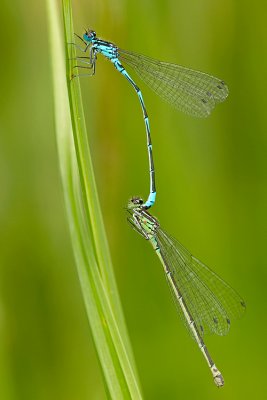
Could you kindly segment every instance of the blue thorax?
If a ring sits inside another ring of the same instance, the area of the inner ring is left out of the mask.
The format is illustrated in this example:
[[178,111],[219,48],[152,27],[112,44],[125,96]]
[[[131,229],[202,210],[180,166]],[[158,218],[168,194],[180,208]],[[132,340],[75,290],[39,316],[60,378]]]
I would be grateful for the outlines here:
[[100,53],[104,56],[110,60],[114,62],[114,59],[118,59],[118,55],[117,46],[110,42],[99,39],[95,37],[91,37],[84,33],[83,37],[85,41],[89,44],[92,44],[92,48],[98,53]]

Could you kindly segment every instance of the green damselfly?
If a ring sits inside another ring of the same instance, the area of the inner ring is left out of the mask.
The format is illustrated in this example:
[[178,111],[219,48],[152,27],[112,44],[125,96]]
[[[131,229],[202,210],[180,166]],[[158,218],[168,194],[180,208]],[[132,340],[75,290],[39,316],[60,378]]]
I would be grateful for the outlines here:
[[208,364],[214,379],[215,384],[219,387],[224,385],[224,380],[222,375],[213,361],[203,340],[203,334],[213,334],[224,335],[228,333],[232,319],[240,317],[244,312],[246,307],[245,303],[238,293],[216,274],[200,261],[192,255],[179,242],[164,231],[161,227],[157,219],[149,213],[145,207],[142,199],[137,197],[131,199],[128,204],[127,210],[130,215],[128,219],[134,229],[150,242],[157,255],[162,263],[167,280],[176,303],[179,314],[190,333],[197,343]]

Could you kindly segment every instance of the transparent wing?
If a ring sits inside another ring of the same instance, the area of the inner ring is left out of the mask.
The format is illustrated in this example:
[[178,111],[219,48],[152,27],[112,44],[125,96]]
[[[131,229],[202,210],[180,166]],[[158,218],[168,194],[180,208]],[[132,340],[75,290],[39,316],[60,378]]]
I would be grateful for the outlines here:
[[179,110],[187,114],[197,117],[207,117],[211,112],[217,103],[223,102],[228,95],[228,89],[225,83],[221,80],[217,78],[201,72],[193,70],[174,64],[159,61],[139,54],[118,49],[118,55],[122,63],[124,63],[132,67],[144,82],[161,97]]
[[[213,334],[224,335],[228,333],[230,326],[231,318],[238,318],[245,312],[245,304],[243,300],[234,289],[233,289],[216,274],[193,256],[175,239],[166,234],[163,230],[158,229],[156,236],[161,252],[172,274],[183,297],[185,303],[201,335],[206,334]],[[188,326],[178,303],[178,310],[187,327]]]

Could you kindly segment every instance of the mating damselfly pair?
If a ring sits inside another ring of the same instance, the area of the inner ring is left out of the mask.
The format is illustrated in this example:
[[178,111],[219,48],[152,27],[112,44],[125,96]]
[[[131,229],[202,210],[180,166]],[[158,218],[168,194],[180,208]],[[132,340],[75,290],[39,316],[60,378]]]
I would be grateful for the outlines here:
[[177,305],[178,312],[192,336],[196,341],[210,368],[215,383],[218,387],[223,386],[224,382],[222,375],[215,365],[203,340],[203,334],[214,333],[220,335],[228,334],[231,319],[240,317],[245,309],[245,304],[242,298],[226,283],[215,273],[189,253],[178,241],[162,230],[157,219],[147,211],[155,203],[156,195],[155,174],[149,121],[143,97],[141,91],[123,65],[131,66],[139,76],[159,95],[178,109],[190,115],[198,117],[204,117],[208,116],[217,103],[224,101],[228,94],[228,89],[223,81],[215,77],[174,64],[163,62],[135,53],[120,49],[115,44],[98,38],[93,30],[87,30],[82,37],[75,35],[85,44],[85,48],[78,47],[84,52],[89,51],[89,56],[81,56],[76,59],[85,64],[74,66],[80,68],[91,69],[90,73],[80,75],[95,75],[97,54],[101,54],[111,61],[117,70],[126,78],[136,91],[141,105],[145,124],[149,163],[150,183],[150,192],[146,202],[139,198],[132,198],[128,204],[127,210],[130,215],[128,219],[134,229],[150,242],[163,265],[164,271]]

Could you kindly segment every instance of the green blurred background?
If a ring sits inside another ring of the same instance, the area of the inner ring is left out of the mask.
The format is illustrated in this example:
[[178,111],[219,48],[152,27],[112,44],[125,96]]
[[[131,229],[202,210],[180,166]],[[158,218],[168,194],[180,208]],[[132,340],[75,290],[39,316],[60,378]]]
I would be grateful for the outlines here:
[[[81,34],[84,27],[92,27],[103,38],[113,41],[121,47],[164,60],[178,63],[219,76],[228,83],[231,92],[228,100],[217,108],[208,120],[197,120],[177,112],[159,99],[137,78],[142,88],[150,117],[157,175],[158,201],[152,212],[160,219],[162,225],[198,257],[218,272],[242,294],[247,304],[247,313],[243,319],[234,324],[228,337],[206,337],[206,343],[226,381],[225,388],[217,390],[203,358],[177,317],[161,267],[150,246],[127,226],[123,208],[131,195],[148,196],[147,160],[143,120],[137,98],[129,84],[117,73],[111,64],[99,56],[96,77],[81,80],[82,85],[89,136],[102,208],[121,298],[145,398],[154,400],[186,398],[209,399],[265,399],[266,353],[266,252],[267,164],[266,160],[267,92],[266,78],[267,64],[267,7],[265,1],[211,0],[138,0],[81,0],[74,2],[75,31]],[[53,103],[45,3],[38,2],[14,4],[5,0],[1,2],[0,27],[1,36],[0,163],[0,220],[1,224],[0,273],[0,398],[4,400],[83,399],[106,399],[102,377],[92,341],[80,290],[71,248],[59,174],[53,118]]]

